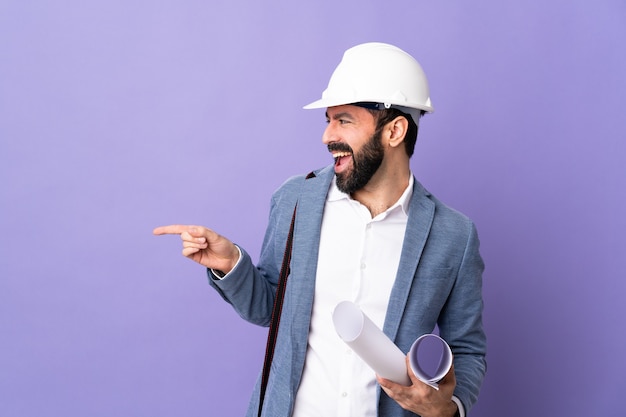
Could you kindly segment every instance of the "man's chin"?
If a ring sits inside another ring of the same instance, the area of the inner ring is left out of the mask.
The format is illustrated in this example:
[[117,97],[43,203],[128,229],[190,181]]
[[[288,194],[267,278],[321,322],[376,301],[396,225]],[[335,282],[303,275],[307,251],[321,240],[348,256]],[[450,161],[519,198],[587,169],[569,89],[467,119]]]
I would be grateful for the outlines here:
[[342,173],[336,174],[336,184],[338,189],[342,192],[346,194],[350,194],[354,191],[353,186],[350,182],[348,178],[348,175],[344,172]]

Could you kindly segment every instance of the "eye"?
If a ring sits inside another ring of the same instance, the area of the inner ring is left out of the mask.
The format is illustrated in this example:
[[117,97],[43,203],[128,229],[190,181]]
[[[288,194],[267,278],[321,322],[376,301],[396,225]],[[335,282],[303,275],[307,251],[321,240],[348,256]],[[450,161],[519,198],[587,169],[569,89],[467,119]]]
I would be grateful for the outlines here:
[[339,119],[338,122],[339,120],[339,124],[344,125],[350,123],[350,121],[345,119]]

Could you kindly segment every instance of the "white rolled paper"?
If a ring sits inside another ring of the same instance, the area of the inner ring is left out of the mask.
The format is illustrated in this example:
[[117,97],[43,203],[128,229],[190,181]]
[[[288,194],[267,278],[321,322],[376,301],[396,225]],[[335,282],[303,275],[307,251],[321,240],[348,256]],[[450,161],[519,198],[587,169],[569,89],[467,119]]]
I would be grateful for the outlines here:
[[[376,373],[382,377],[403,385],[410,386],[411,382],[407,372],[404,353],[365,315],[357,305],[349,301],[343,301],[336,306],[333,315],[333,321],[336,331],[341,339],[371,367]],[[409,352],[410,365],[412,370],[420,380],[438,390],[438,383],[446,374],[452,365],[452,353],[446,342],[438,336],[433,334],[426,334],[417,339],[413,344]],[[427,366],[432,364],[432,348],[439,357],[437,366],[433,367]]]
[[451,367],[453,358],[451,350],[448,344],[440,336],[433,334],[426,334],[419,337],[412,345],[409,352],[410,365],[413,372],[421,381],[438,390],[438,382],[447,374]]
[[351,302],[345,300],[337,305],[333,313],[333,322],[336,330],[341,339],[356,353],[379,375],[384,378],[406,386],[412,385],[407,372],[404,354],[361,310],[358,306]]

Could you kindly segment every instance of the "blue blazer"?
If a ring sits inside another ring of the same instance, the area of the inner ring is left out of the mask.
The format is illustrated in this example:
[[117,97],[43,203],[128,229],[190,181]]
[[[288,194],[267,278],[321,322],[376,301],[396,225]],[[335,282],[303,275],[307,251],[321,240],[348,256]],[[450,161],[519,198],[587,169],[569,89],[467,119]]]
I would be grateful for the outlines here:
[[[453,352],[457,384],[455,393],[468,411],[475,402],[486,370],[486,339],[482,324],[482,274],[484,267],[479,251],[479,242],[474,224],[465,216],[444,205],[415,181],[399,267],[391,293],[383,331],[405,354],[420,335],[432,332],[437,324],[441,337],[447,341]],[[326,197],[334,174],[333,167],[329,166],[308,175],[290,178],[272,196],[269,222],[258,264],[254,265],[248,254],[242,249],[242,259],[225,279],[219,280],[209,272],[209,282],[243,319],[259,325],[269,326],[278,277],[294,207],[297,201],[297,210],[291,264],[275,351],[265,398],[263,415],[274,417],[291,415],[304,364],[314,292],[321,224]],[[378,415],[387,417],[416,415],[403,409],[379,388]],[[248,416],[257,416],[260,377],[250,400]]]

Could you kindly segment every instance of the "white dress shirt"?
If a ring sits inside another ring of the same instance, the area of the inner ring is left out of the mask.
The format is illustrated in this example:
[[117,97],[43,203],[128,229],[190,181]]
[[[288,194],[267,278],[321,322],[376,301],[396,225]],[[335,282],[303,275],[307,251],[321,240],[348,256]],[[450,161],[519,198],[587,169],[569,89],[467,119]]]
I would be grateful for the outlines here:
[[408,216],[408,209],[413,187],[413,178],[411,174],[409,185],[397,202],[384,212],[372,219],[368,209],[337,189],[334,180],[327,198],[322,224],[315,292],[304,372],[294,406],[293,417],[376,416],[377,403],[375,372],[356,355],[337,335],[332,322],[332,312],[339,302],[346,300],[356,303],[377,326],[382,329],[387,309],[387,305],[398,267]]

